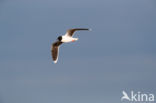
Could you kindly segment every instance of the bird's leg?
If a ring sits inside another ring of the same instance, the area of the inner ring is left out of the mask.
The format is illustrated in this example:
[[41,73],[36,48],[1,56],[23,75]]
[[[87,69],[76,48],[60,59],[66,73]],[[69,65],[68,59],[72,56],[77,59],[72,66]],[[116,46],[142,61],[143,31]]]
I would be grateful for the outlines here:
[[77,40],[72,40],[72,42],[75,42]]

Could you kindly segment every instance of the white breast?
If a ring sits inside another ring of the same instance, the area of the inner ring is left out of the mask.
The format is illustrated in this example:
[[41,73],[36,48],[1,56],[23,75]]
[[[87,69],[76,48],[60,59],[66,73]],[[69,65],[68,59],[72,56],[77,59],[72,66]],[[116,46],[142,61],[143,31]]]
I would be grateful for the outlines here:
[[66,36],[62,36],[62,42],[70,42],[74,39],[72,37]]

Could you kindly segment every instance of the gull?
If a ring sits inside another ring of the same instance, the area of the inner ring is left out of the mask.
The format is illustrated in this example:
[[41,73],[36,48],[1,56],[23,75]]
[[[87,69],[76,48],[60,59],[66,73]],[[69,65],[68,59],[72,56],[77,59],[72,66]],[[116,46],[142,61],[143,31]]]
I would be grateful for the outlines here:
[[51,52],[52,58],[55,64],[56,62],[57,64],[59,52],[59,46],[63,43],[65,43],[74,42],[78,40],[78,38],[74,38],[72,37],[75,31],[83,30],[87,30],[91,31],[91,29],[85,28],[76,28],[72,29],[66,30],[68,31],[64,34],[66,35],[59,36],[57,39],[57,41],[52,44],[51,48]]

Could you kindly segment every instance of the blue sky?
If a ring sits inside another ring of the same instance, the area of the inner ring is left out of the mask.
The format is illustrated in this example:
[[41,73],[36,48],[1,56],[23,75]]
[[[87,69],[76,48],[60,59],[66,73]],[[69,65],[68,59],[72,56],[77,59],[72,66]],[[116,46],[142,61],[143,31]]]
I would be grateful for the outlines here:
[[[153,0],[78,0],[76,1],[70,0],[0,0],[0,78],[0,103],[78,103],[114,103],[112,102],[120,103],[121,93],[123,90],[128,91],[132,90],[156,94],[156,85],[155,81],[156,65],[156,29],[155,31],[156,23],[156,2]],[[92,28],[91,32],[84,31],[75,33],[75,37],[80,39],[74,43],[63,44],[60,48],[60,52],[59,59],[57,64],[53,64],[51,57],[50,50],[51,44],[56,40],[57,36],[62,35],[70,28],[75,28],[78,27]]]

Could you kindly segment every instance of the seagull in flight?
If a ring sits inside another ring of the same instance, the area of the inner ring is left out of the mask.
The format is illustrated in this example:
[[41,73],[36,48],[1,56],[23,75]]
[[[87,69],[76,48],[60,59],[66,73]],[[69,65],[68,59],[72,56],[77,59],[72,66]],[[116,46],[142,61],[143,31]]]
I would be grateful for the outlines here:
[[78,40],[78,38],[74,38],[72,37],[75,31],[84,30],[92,31],[90,30],[92,29],[84,28],[73,28],[75,29],[71,29],[67,30],[66,34],[58,37],[56,42],[53,43],[51,47],[51,52],[52,58],[55,64],[56,62],[57,64],[59,51],[59,46],[63,43],[65,43],[74,42]]

